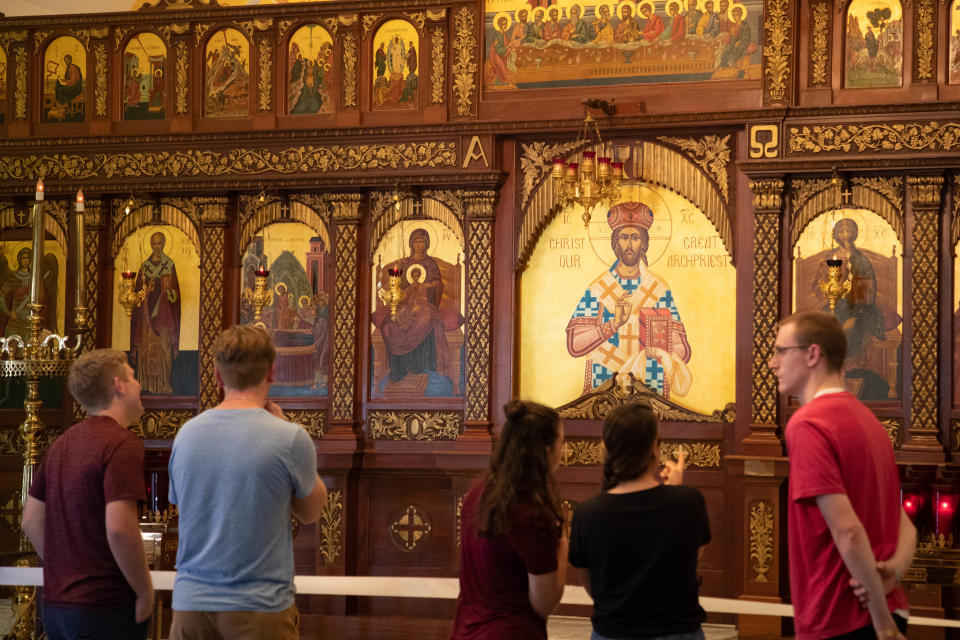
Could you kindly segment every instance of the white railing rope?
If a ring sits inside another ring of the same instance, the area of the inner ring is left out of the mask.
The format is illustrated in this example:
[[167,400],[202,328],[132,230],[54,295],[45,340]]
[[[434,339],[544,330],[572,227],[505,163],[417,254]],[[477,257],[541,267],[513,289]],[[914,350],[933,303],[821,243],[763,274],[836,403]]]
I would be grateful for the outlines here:
[[[319,576],[297,575],[295,579],[297,593],[303,595],[324,595],[347,596],[456,599],[459,592],[458,578],[347,576]],[[700,604],[708,612],[733,614],[793,617],[792,605],[745,600],[708,597],[700,597]],[[31,567],[12,567],[2,566],[0,570],[0,585],[13,585],[42,586],[42,569]],[[582,587],[567,586],[562,600],[562,604],[592,605],[592,600]],[[909,620],[910,625],[960,628],[960,621],[947,619],[911,616]],[[155,590],[172,590],[176,573],[172,571],[151,571]]]

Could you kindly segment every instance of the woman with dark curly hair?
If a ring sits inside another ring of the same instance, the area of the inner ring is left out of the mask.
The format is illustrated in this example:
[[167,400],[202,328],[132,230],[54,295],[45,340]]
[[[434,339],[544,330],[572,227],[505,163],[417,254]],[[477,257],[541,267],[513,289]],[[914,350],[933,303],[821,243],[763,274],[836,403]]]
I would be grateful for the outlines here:
[[607,415],[602,432],[602,440],[606,451],[602,484],[604,493],[581,504],[574,514],[571,533],[569,561],[578,571],[582,582],[594,601],[592,640],[613,640],[670,638],[674,640],[704,640],[701,626],[706,616],[698,601],[697,565],[702,549],[711,539],[704,497],[697,489],[682,486],[684,453],[677,462],[665,461],[661,472],[657,418],[649,408],[636,404],[618,406]]
[[506,423],[496,440],[487,473],[467,494],[463,502],[460,580],[460,592],[451,640],[546,640],[546,619],[559,602],[564,590],[568,544],[554,476],[562,457],[563,431],[557,411],[539,404],[515,400],[505,405]]

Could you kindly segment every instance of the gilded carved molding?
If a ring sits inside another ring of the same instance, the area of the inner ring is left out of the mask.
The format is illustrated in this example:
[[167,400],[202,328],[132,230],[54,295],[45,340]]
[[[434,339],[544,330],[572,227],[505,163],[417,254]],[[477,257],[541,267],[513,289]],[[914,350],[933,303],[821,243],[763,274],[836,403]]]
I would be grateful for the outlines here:
[[562,419],[603,420],[610,410],[623,404],[639,403],[649,407],[660,421],[708,423],[733,423],[735,416],[735,405],[729,402],[723,409],[714,410],[710,415],[693,412],[666,399],[634,378],[632,374],[628,374],[623,385],[619,384],[617,375],[575,400],[556,408]]
[[474,114],[474,93],[476,89],[477,57],[476,19],[473,11],[467,7],[461,7],[455,16],[456,36],[454,42],[455,61],[452,67],[454,79],[453,87],[456,98],[458,116],[470,116]]
[[358,320],[356,316],[357,296],[358,236],[358,228],[356,223],[341,223],[337,224],[334,317],[333,368],[332,382],[331,415],[334,420],[348,421],[353,419],[354,399],[355,340]]
[[456,544],[458,549],[460,548],[462,539],[462,517],[463,503],[466,495],[462,495],[457,498],[455,511],[456,527]]
[[173,440],[185,422],[196,416],[196,411],[188,409],[183,410],[168,410],[146,411],[137,424],[131,426],[130,430],[142,439],[157,440]]
[[205,176],[214,177],[233,175],[250,176],[273,172],[287,175],[404,168],[435,168],[456,166],[456,142],[437,141],[433,142],[339,145],[305,145],[278,150],[237,148],[225,152],[210,150],[192,150],[139,153],[81,154],[53,154],[18,156],[0,156],[0,179],[30,179],[36,175],[77,180],[96,178]]
[[25,42],[27,39],[27,30],[22,30],[20,31],[4,31],[0,32],[0,49],[9,54],[13,43]]
[[894,449],[900,449],[900,439],[902,427],[901,421],[898,419],[885,419],[880,421],[889,438]]
[[[686,454],[685,463],[686,468],[707,469],[719,469],[721,465],[721,443],[716,441],[686,441],[673,440],[660,442],[660,460],[676,460],[679,451],[683,450]],[[600,439],[581,439],[571,438],[564,441],[561,463],[564,466],[598,466],[603,464],[605,459],[605,447]]]
[[136,25],[119,25],[114,27],[113,34],[114,32],[114,50],[119,51],[122,44],[126,38],[136,27]]
[[[848,206],[869,209],[889,223],[899,241],[904,242],[904,182],[902,176],[889,176],[887,177],[855,177],[850,180],[849,191],[851,196]],[[816,217],[825,212],[847,206],[843,204],[842,186],[829,179],[795,179],[791,184],[791,246],[795,245],[806,228]]]
[[342,553],[343,523],[342,519],[343,509],[343,495],[341,490],[333,490],[328,493],[327,500],[322,510],[317,524],[318,542],[318,553],[324,565],[333,565]]
[[404,16],[415,25],[420,35],[422,36],[424,32],[426,19],[426,14],[422,10],[417,12],[403,12]]
[[15,47],[14,56],[14,120],[25,120],[27,115],[27,56],[24,46]]
[[939,365],[939,322],[937,305],[930,302],[940,298],[938,238],[940,234],[940,209],[942,188],[944,180],[942,176],[909,176],[908,182],[913,213],[913,257],[911,271],[912,292],[911,301],[912,315],[911,362],[912,368],[911,425],[909,431],[911,444],[938,446],[939,422],[938,397]]
[[915,79],[929,81],[933,79],[934,61],[935,22],[933,0],[916,0],[916,5],[914,9],[914,41]]
[[951,433],[951,440],[950,447],[952,451],[956,451],[960,450],[960,421],[955,421],[952,426]]
[[301,425],[313,440],[320,440],[325,434],[326,412],[321,410],[288,409],[283,411],[288,421]]
[[952,179],[952,195],[951,238],[951,251],[954,252],[954,257],[956,257],[956,249],[959,242],[960,244],[960,177],[956,173]]
[[261,112],[271,110],[272,92],[272,78],[273,62],[272,58],[273,50],[273,42],[268,38],[262,38],[257,42],[258,64],[258,107]]
[[[492,222],[488,220],[471,220],[469,224],[468,247],[468,267],[466,356],[467,360],[465,400],[465,421],[476,422],[489,420],[489,384],[491,341],[490,331],[492,296]],[[489,199],[491,210],[496,195],[492,195]]]
[[392,541],[401,551],[412,552],[416,550],[418,546],[428,541],[433,528],[431,519],[427,511],[422,507],[410,504],[401,508],[391,520],[388,531]]
[[108,77],[107,56],[107,48],[104,43],[100,42],[95,45],[94,53],[96,78],[95,83],[95,116],[104,118],[107,114]]
[[285,38],[291,26],[299,20],[293,19],[281,19],[278,23],[278,35],[281,39]]
[[176,77],[175,100],[175,114],[185,114],[188,109],[189,83],[189,56],[187,44],[183,40],[176,42],[176,54],[177,60]]
[[380,19],[383,17],[383,14],[369,14],[363,16],[362,20],[363,30],[363,38],[366,39],[369,35],[369,33]]
[[[200,377],[198,391],[198,408],[202,410],[215,406],[218,400],[218,386],[214,377],[213,342],[222,329],[223,313],[223,285],[225,238],[225,223],[205,222],[201,229],[201,240],[200,269],[201,275],[200,290],[200,343],[199,347]],[[225,221],[226,199],[220,199],[220,203],[210,202],[204,205],[204,212],[208,209],[221,211],[214,217]]]
[[426,15],[428,20],[432,22],[440,22],[445,20],[447,15],[447,9],[444,7],[436,9],[426,9]]
[[770,502],[765,500],[761,500],[753,503],[750,510],[749,521],[749,540],[750,560],[753,561],[752,568],[755,574],[751,580],[755,582],[768,582],[767,574],[771,568],[775,540],[774,527],[774,515],[773,508]]
[[199,47],[205,35],[212,25],[200,23],[194,26],[194,31],[196,39],[196,45]]
[[763,54],[764,60],[764,76],[766,81],[764,84],[765,104],[786,104],[790,101],[791,65],[793,51],[791,36],[793,26],[790,14],[790,0],[767,0],[765,9]]
[[411,441],[427,441],[456,440],[462,428],[462,413],[449,411],[418,411],[372,410],[367,413],[368,431],[372,440]]
[[710,177],[726,203],[729,203],[729,189],[728,166],[730,162],[731,152],[729,143],[731,136],[708,135],[697,138],[686,138],[662,136],[657,139],[677,147]]
[[776,378],[767,365],[776,336],[776,327],[779,311],[779,277],[780,271],[779,246],[781,227],[781,212],[784,182],[779,179],[768,179],[751,182],[750,187],[754,195],[754,292],[753,307],[752,424],[777,424],[778,386]]
[[790,154],[848,153],[893,153],[907,151],[955,151],[960,149],[960,122],[942,121],[931,121],[923,123],[876,123],[825,125],[807,125],[789,128],[788,145]]
[[822,87],[829,85],[830,60],[830,6],[828,1],[822,1],[812,5],[811,16],[810,77],[809,81],[811,86]]
[[445,34],[442,26],[435,26],[431,31],[431,104],[440,104],[444,103],[446,70],[445,65]]
[[343,104],[345,108],[357,107],[357,91],[358,77],[356,59],[357,61],[357,43],[354,33],[349,32],[345,34],[342,42],[343,54],[343,76],[342,80]]
[[551,170],[553,157],[565,157],[572,152],[579,151],[583,145],[573,141],[554,143],[536,141],[528,143],[521,143],[521,171],[523,175],[523,182],[521,188],[521,210],[525,210],[533,194],[534,190]]

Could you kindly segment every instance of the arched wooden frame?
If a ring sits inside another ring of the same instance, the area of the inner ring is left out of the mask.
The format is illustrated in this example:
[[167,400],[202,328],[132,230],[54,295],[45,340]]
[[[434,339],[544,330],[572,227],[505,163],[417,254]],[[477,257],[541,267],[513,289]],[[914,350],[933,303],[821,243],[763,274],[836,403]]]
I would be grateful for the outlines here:
[[448,228],[455,235],[461,247],[465,248],[464,234],[460,220],[456,213],[446,204],[428,196],[422,196],[422,215],[414,216],[413,204],[417,200],[414,196],[407,194],[399,200],[401,206],[398,210],[393,200],[383,203],[379,211],[372,211],[374,218],[372,237],[370,248],[370,264],[373,264],[376,251],[386,233],[396,224],[400,222],[412,222],[426,218],[438,221]]
[[[729,209],[714,182],[690,159],[672,148],[649,141],[638,141],[632,148],[633,156],[640,159],[640,174],[645,182],[670,190],[691,202],[703,212],[716,230],[732,262],[736,261],[733,228]],[[549,170],[540,177],[540,184],[535,189],[527,207],[521,214],[521,223],[517,239],[515,268],[518,272],[525,267],[543,231],[564,208],[554,204],[553,185]],[[598,152],[604,151],[599,145],[588,148]],[[573,161],[573,156],[564,156]]]
[[255,236],[266,227],[275,223],[301,223],[310,228],[323,239],[328,250],[332,250],[329,231],[330,215],[328,210],[317,211],[314,207],[297,200],[295,195],[291,197],[287,205],[289,211],[288,215],[283,215],[283,207],[285,203],[282,199],[276,198],[258,207],[244,224],[239,235],[238,256],[242,256],[248,246]]
[[[847,88],[846,66],[847,38],[846,26],[849,19],[849,9],[854,0],[844,0],[839,4],[838,13],[841,17],[840,23],[842,30],[838,30],[840,34],[840,51],[841,73],[842,80],[841,87],[845,89]],[[906,18],[904,4],[901,0],[890,0],[896,2],[900,5],[901,17],[901,23],[906,23]],[[908,32],[904,30],[901,41],[901,57],[903,58],[907,40]],[[901,67],[900,82],[899,88],[905,87],[905,70]],[[909,7],[909,0],[907,4]]]
[[199,230],[193,220],[182,210],[169,204],[161,203],[159,207],[159,216],[155,215],[157,203],[146,203],[130,211],[116,227],[111,248],[111,259],[115,260],[128,236],[141,227],[157,224],[165,224],[176,227],[183,231],[191,241],[198,255],[201,251]]
[[[169,108],[171,100],[172,88],[170,79],[172,75],[169,71],[172,65],[170,57],[170,47],[162,35],[151,29],[147,28],[134,32],[122,40],[118,49],[120,57],[119,63],[121,67],[120,73],[116,74],[119,78],[119,83],[116,89],[118,112],[122,121],[128,122],[123,118],[124,108],[124,97],[126,74],[123,62],[127,47],[134,38],[143,34],[150,34],[159,38],[164,47],[164,58],[165,58],[163,79],[164,101],[165,114],[169,117]],[[131,121],[138,122],[136,119]]]
[[[44,111],[46,83],[45,76],[46,70],[45,63],[49,47],[57,40],[65,37],[76,41],[84,53],[84,64],[79,66],[82,74],[83,90],[79,95],[84,99],[84,122],[88,121],[89,117],[87,100],[91,81],[89,70],[89,65],[91,53],[88,48],[75,33],[67,31],[50,34],[37,48],[39,59],[38,64],[39,82],[37,98],[37,108],[39,108],[38,121],[49,124],[44,118]],[[74,122],[69,124],[80,124],[80,122]]]
[[[292,39],[300,29],[307,25],[314,24],[320,27],[331,38],[332,56],[334,61],[343,57],[335,33],[319,22],[309,19],[304,19],[290,26],[282,38],[283,54],[282,59],[284,63],[281,80],[282,102],[283,115],[303,115],[290,113],[289,82],[289,69],[292,63],[290,56],[290,47]],[[336,64],[332,64],[328,73],[330,80],[331,96],[333,100],[333,109],[330,113],[312,114],[316,116],[328,116],[337,112],[337,93],[340,87],[340,77]]]
[[[366,63],[372,72],[376,53],[374,45],[377,35],[385,24],[392,21],[401,21],[409,25],[417,34],[417,68],[418,84],[416,92],[418,109],[423,109],[423,95],[425,83],[419,80],[423,66],[424,51],[423,46],[426,39],[423,31],[405,15],[387,15],[376,22],[370,29],[366,38],[370,41],[366,45],[368,52]],[[369,107],[372,111],[374,107],[373,83],[368,85],[370,90]],[[372,75],[371,80],[376,80]]]
[[[15,217],[16,207],[13,203],[1,203],[0,210],[0,233],[5,232],[10,229],[18,229],[25,230],[28,234],[31,227],[18,224]],[[67,248],[67,231],[58,219],[48,213],[44,217],[44,231],[62,246]],[[45,206],[49,207],[49,202]]]
[[[830,185],[811,196],[792,212],[791,221],[791,252],[798,241],[805,228],[820,215],[826,212],[843,208],[858,208],[867,209],[877,214],[889,224],[894,231],[900,244],[904,246],[904,228],[902,204],[898,205],[891,200],[893,194],[885,195],[863,184],[854,183],[850,186],[851,198],[849,203],[843,205],[839,186]],[[902,203],[902,181],[900,198]]]

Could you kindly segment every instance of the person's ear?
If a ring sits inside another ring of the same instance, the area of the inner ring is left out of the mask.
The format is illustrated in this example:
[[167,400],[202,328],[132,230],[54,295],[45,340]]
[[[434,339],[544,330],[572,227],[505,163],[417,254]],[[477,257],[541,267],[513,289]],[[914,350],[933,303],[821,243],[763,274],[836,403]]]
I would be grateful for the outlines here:
[[821,346],[817,344],[811,344],[807,350],[807,361],[811,366],[815,366],[821,362],[824,358]]
[[272,384],[275,379],[275,369],[276,363],[274,362],[269,367],[266,380]]
[[216,382],[219,389],[224,388],[224,382],[221,374],[219,370],[215,367],[214,372]]

